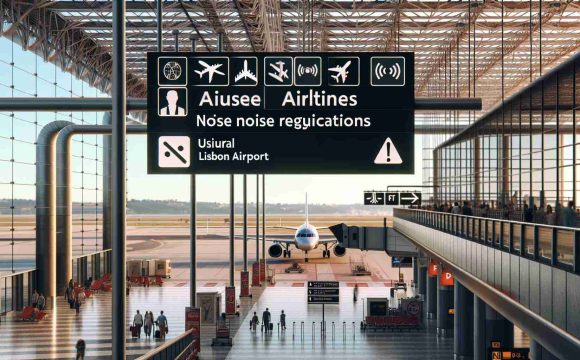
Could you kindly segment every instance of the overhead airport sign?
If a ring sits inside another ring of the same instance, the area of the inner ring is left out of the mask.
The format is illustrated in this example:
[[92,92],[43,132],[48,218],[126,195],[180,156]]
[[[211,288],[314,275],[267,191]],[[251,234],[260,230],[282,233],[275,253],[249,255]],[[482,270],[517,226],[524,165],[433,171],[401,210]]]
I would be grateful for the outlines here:
[[148,172],[155,174],[223,173],[336,174],[411,174],[414,170],[414,59],[411,53],[148,53]]
[[307,289],[308,304],[339,304],[339,282],[335,281],[309,281]]
[[418,206],[421,205],[422,195],[421,197],[421,192],[392,192],[370,191],[364,191],[364,205],[389,205],[393,206],[406,205],[414,205]]

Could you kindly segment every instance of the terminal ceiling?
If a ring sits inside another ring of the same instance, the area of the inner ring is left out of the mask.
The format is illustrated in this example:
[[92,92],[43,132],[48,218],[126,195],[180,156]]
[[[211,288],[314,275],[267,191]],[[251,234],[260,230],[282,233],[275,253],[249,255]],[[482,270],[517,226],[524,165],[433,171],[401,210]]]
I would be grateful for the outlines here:
[[[190,51],[192,37],[197,38],[197,51],[216,51],[217,33],[223,33],[225,51],[318,51],[341,52],[372,51],[411,51],[415,53],[416,97],[482,97],[484,113],[502,101],[501,85],[503,80],[505,98],[578,51],[580,44],[580,1],[519,1],[515,0],[503,1],[372,0],[368,1],[268,0],[185,0],[181,1],[163,1],[163,28],[164,50],[173,50],[175,34],[179,37],[181,51]],[[11,39],[108,92],[112,58],[111,1],[100,0],[88,1],[0,0],[1,31],[3,36]],[[157,50],[156,1],[127,1],[127,63],[129,96],[144,97],[146,90],[146,52]],[[432,120],[451,119],[448,114],[422,113],[417,116],[417,123],[436,123]],[[466,113],[453,115],[454,128],[474,120],[479,115]]]

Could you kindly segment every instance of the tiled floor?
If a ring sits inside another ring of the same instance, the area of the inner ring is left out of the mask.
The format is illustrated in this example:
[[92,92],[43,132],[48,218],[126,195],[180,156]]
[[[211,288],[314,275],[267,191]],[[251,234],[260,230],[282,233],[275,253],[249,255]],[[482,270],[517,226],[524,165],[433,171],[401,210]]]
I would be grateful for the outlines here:
[[[256,311],[260,317],[263,310],[269,307],[274,323],[274,332],[267,335],[259,331],[254,333],[243,325],[234,339],[234,345],[226,359],[395,359],[453,359],[453,338],[444,339],[436,338],[434,324],[428,324],[427,328],[421,331],[405,332],[361,332],[359,326],[363,316],[363,305],[366,297],[383,297],[388,294],[389,288],[371,287],[359,288],[359,300],[355,303],[352,298],[353,287],[340,287],[340,305],[325,305],[325,317],[327,330],[325,338],[321,336],[320,325],[322,318],[322,305],[306,305],[306,288],[284,287],[268,287],[249,313]],[[279,315],[282,309],[287,315],[287,331],[278,331]],[[249,314],[244,323],[249,324]],[[334,321],[334,339],[332,334]],[[304,322],[303,331],[300,323]]]
[[[390,291],[382,282],[365,287],[359,285],[359,301],[353,302],[352,296],[353,288],[341,281],[340,296],[340,305],[325,305],[326,335],[321,337],[322,305],[306,305],[306,287],[296,287],[292,285],[256,288],[252,299],[242,298],[240,305],[241,316],[231,318],[232,331],[234,344],[232,348],[210,347],[215,330],[214,326],[202,327],[202,350],[201,359],[345,359],[453,359],[453,338],[436,338],[434,321],[427,322],[424,330],[409,332],[360,332],[359,325],[363,317],[365,300],[369,297],[386,297]],[[88,299],[78,317],[60,297],[56,307],[42,323],[17,322],[9,318],[0,325],[0,359],[61,359],[74,358],[74,345],[80,337],[87,342],[87,359],[110,359],[111,294],[97,294],[94,298]],[[169,286],[145,288],[132,288],[127,307],[127,323],[131,321],[136,310],[151,311],[157,316],[162,309],[167,314],[170,329],[168,339],[178,335],[184,330],[184,309],[189,303],[189,284],[185,286]],[[266,307],[270,309],[274,326],[273,334],[249,332],[249,319],[255,310],[260,316]],[[161,342],[144,338],[132,340],[128,333],[127,354],[132,359],[159,345]],[[287,314],[287,331],[280,331],[277,325],[281,309]],[[198,291],[224,292],[224,284],[220,282],[210,287],[199,287]],[[527,346],[527,338],[516,329],[516,345]]]
[[[78,317],[62,298],[58,298],[56,309],[48,311],[49,315],[41,323],[23,322],[16,321],[13,317],[8,317],[0,326],[2,337],[0,344],[0,359],[58,359],[75,358],[75,342],[82,337],[87,344],[87,359],[110,359],[111,349],[111,293],[103,293],[87,299]],[[162,309],[168,319],[169,327],[168,340],[182,333],[184,329],[184,308],[189,305],[189,287],[166,287],[132,288],[127,306],[127,327],[130,323],[137,309],[144,313],[147,309],[157,316]],[[162,342],[144,338],[143,333],[141,339],[132,339],[127,332],[127,354],[129,359],[134,358],[161,344]],[[229,349],[211,348],[212,331],[215,335],[215,327],[202,328],[202,343],[204,350],[204,359],[224,359]],[[243,317],[251,305],[251,300],[244,299],[240,307]],[[209,288],[199,287],[197,291],[224,291],[223,287],[213,287]],[[236,329],[239,325],[240,319],[232,318],[232,324]],[[259,298],[260,288],[255,296]]]

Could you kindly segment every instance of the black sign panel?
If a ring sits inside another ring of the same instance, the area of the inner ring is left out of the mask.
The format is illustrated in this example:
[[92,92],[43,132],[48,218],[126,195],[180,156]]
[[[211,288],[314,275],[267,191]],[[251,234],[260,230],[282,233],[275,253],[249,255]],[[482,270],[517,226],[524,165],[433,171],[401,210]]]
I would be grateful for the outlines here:
[[332,288],[330,289],[326,288],[322,289],[316,288],[311,288],[313,289],[308,289],[308,295],[319,295],[334,296],[338,296],[339,294],[339,289],[337,288]]
[[339,296],[308,296],[308,304],[339,304]]
[[413,53],[214,53],[148,53],[148,172],[153,174],[228,173],[330,174],[411,174],[414,170],[414,61]]
[[308,300],[308,304],[339,304],[339,282],[335,281],[309,281],[307,290]]
[[530,359],[530,348],[502,348],[504,347],[497,348],[488,348],[488,352],[489,356],[488,359],[493,360],[511,360],[515,359],[522,360],[526,360]]
[[339,282],[337,281],[309,281],[308,284],[308,288],[338,288],[339,286]]
[[389,205],[393,206],[404,205],[414,205],[418,206],[421,205],[421,192],[387,192],[365,191],[364,194],[364,205]]
[[419,192],[401,192],[399,196],[400,198],[400,205],[421,205],[421,193]]
[[385,194],[385,204],[388,205],[399,205],[399,193],[395,192],[388,192],[386,193]]
[[381,192],[365,192],[364,195],[364,205],[385,205],[385,193]]

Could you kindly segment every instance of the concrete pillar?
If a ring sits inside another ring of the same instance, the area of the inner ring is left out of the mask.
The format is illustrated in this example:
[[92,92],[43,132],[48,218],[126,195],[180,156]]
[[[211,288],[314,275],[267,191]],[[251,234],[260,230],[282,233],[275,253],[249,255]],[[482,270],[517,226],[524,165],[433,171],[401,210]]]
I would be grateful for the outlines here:
[[[437,332],[438,336],[443,337],[447,337],[452,334],[453,326],[454,325],[453,320],[454,316],[450,311],[453,307],[454,291],[453,293],[454,287],[452,286],[447,286],[441,285],[437,280],[437,301],[436,299],[437,307]],[[439,276],[434,278],[438,280]]]
[[476,296],[474,296],[474,360],[481,360],[488,359],[487,354],[492,342],[499,342],[501,347],[513,347],[513,325],[506,319]]
[[437,319],[437,291],[438,277],[427,277],[426,292],[426,299],[427,319]]
[[462,360],[467,359],[473,359],[473,319],[474,303],[473,305],[474,298],[472,293],[455,279],[454,290],[454,308],[455,312],[454,319],[454,358]]
[[419,266],[418,270],[417,291],[418,295],[426,296],[427,276],[427,267],[425,266]]
[[487,346],[485,340],[485,310],[486,304],[479,298],[475,294],[473,299],[474,305],[474,315],[473,322],[474,330],[473,332],[474,360],[486,360]]
[[532,360],[558,360],[558,358],[551,353],[546,349],[538,342],[532,339],[530,341],[530,356]]
[[417,289],[418,273],[418,259],[417,257],[413,257],[412,259],[413,277],[413,286],[416,290]]

